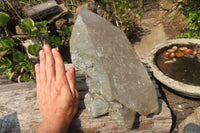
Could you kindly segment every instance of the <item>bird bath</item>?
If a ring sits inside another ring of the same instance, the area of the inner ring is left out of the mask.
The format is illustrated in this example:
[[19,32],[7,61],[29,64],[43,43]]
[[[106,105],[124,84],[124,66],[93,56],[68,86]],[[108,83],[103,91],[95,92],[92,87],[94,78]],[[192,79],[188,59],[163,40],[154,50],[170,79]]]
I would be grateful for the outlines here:
[[148,60],[153,72],[153,74],[157,80],[158,80],[162,83],[178,93],[182,95],[194,98],[200,98],[200,58],[198,57],[198,53],[200,53],[200,40],[194,39],[177,39],[173,40],[170,40],[166,42],[160,44],[155,47],[151,52]]

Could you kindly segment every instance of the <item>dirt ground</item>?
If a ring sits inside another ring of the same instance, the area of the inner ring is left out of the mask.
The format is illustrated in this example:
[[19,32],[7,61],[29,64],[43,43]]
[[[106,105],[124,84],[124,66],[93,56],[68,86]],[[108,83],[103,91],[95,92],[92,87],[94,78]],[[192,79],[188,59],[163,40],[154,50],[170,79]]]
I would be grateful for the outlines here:
[[141,32],[139,41],[133,43],[133,44],[138,55],[142,61],[146,63],[147,61],[148,56],[153,48],[154,47],[158,44],[164,42],[168,39],[167,34],[165,33],[163,24],[160,21],[158,17],[159,15],[159,4],[157,3],[147,3],[149,4],[145,4],[144,11],[144,13],[141,25],[142,29],[142,32]]
[[[181,34],[183,30],[185,25],[182,23],[183,19],[183,17],[181,17],[173,21],[170,21],[168,17],[162,16],[160,16],[160,10],[159,3],[145,3],[145,7],[144,14],[142,21],[142,31],[140,35],[140,39],[137,41],[133,42],[133,47],[134,45],[135,50],[142,62],[148,62],[148,56],[153,47],[154,47],[158,44],[166,41],[170,39],[175,39],[176,36]],[[173,123],[172,127],[171,132],[174,133],[178,132],[178,125],[188,116],[193,113],[196,108],[200,106],[200,101],[198,100],[193,99],[181,96],[175,93],[171,90],[165,86],[158,82],[160,86],[160,90],[164,100],[168,103],[168,105],[172,112]]]

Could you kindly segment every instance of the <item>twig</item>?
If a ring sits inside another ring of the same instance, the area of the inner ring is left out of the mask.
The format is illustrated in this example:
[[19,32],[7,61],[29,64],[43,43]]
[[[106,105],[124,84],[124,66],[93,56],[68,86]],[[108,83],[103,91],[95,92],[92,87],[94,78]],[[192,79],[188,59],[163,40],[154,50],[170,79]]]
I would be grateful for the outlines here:
[[32,5],[21,1],[18,1],[21,3],[25,5],[31,6],[29,5]]
[[13,71],[9,77],[9,80],[11,80],[14,75],[14,73]]
[[66,4],[66,6],[72,6],[77,7],[77,5],[71,4]]
[[28,36],[26,35],[13,35],[12,38],[17,38],[15,39],[24,38],[28,38]]
[[35,79],[36,79],[35,73],[33,72],[31,72],[31,76]]
[[6,36],[8,36],[7,28],[5,26],[4,29]]
[[22,19],[15,9],[13,7],[8,1],[9,0],[6,0],[7,4],[11,7],[9,8],[12,8],[15,13],[20,20]]
[[119,26],[119,23],[117,19],[116,18],[117,18],[121,21],[119,16],[118,18],[117,12],[114,1],[112,2],[114,9],[115,17],[115,21],[117,26]]
[[18,83],[21,83],[20,78],[21,80],[21,75],[19,75],[17,79]]
[[72,6],[73,4],[73,0],[70,0],[71,4]]

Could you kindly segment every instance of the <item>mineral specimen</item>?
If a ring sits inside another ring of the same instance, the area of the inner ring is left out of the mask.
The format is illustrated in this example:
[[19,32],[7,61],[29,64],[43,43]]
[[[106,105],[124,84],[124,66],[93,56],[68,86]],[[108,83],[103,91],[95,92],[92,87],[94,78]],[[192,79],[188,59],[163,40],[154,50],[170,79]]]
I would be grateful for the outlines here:
[[96,117],[103,115],[108,113],[121,127],[128,128],[132,128],[134,121],[136,112],[142,115],[148,115],[152,113],[157,113],[159,108],[158,105],[158,101],[156,91],[152,82],[150,79],[146,70],[138,58],[134,50],[126,36],[121,30],[114,26],[103,18],[84,8],[80,11],[74,26],[70,42],[70,47],[72,62],[79,70],[86,75],[87,80],[87,84],[89,88],[89,93],[85,97],[84,101],[87,109],[91,116]]

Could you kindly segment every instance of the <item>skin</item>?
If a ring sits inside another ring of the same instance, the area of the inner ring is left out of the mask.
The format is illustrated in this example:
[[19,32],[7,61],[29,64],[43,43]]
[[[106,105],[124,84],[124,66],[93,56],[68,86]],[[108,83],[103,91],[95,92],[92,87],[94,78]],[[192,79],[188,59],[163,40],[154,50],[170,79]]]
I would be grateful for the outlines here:
[[74,67],[70,67],[66,72],[62,58],[58,51],[55,49],[50,50],[52,49],[48,45],[44,45],[44,50],[41,50],[39,54],[40,60],[40,64],[36,64],[35,67],[36,72],[37,92],[37,98],[40,110],[43,120],[39,127],[37,131],[37,133],[66,133],[68,129],[73,118],[77,112],[78,108],[78,104],[79,98],[78,92],[76,88],[75,79],[75,71]]

